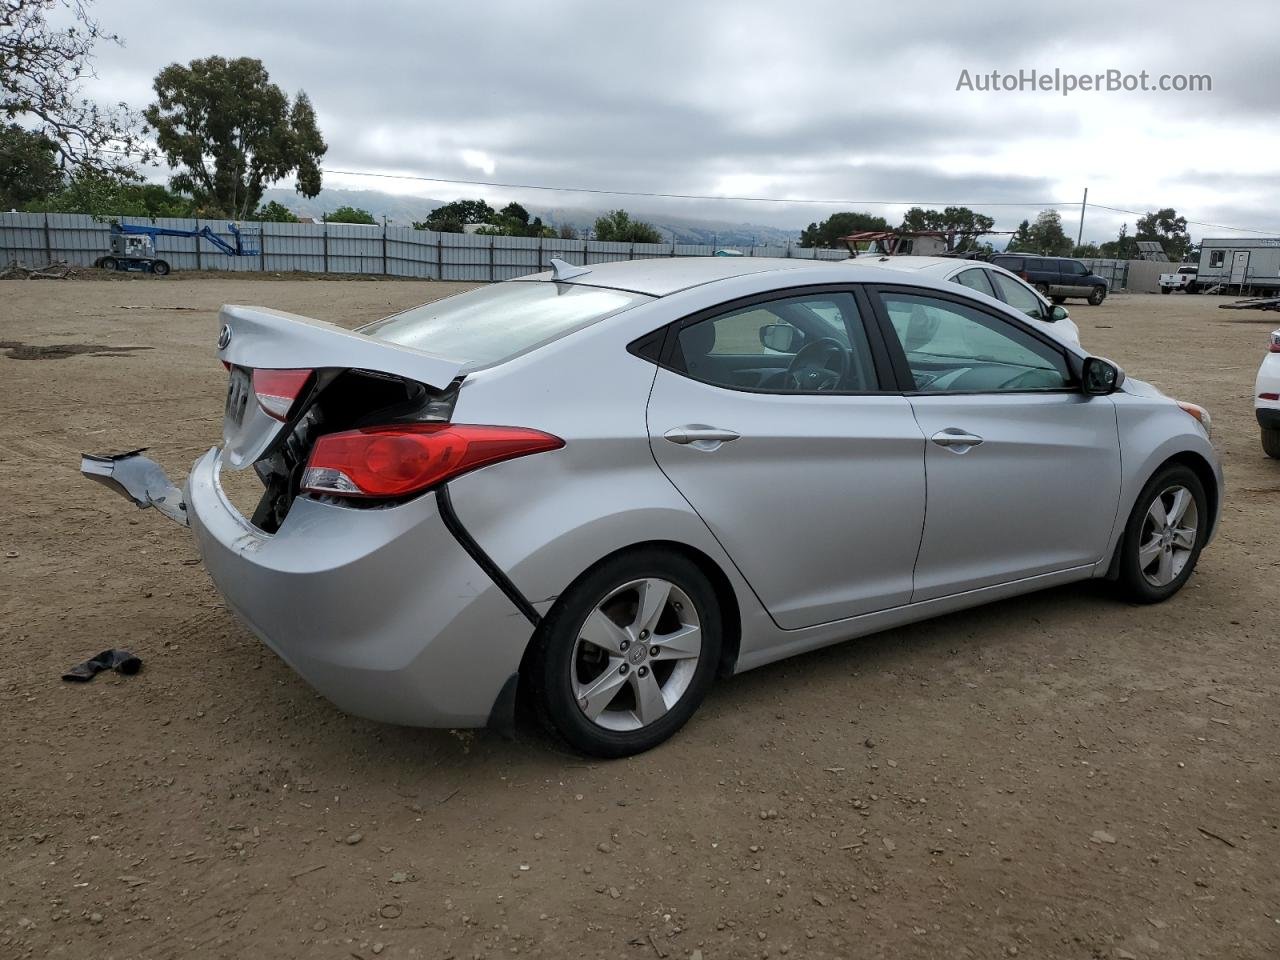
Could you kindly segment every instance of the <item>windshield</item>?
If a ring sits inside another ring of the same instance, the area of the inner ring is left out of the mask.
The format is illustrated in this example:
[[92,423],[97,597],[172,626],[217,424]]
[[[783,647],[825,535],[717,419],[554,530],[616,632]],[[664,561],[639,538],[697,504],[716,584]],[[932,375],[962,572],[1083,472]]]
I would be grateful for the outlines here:
[[362,328],[360,333],[466,364],[471,369],[501,363],[652,298],[640,294],[611,289],[542,281],[514,281],[495,284],[419,306]]

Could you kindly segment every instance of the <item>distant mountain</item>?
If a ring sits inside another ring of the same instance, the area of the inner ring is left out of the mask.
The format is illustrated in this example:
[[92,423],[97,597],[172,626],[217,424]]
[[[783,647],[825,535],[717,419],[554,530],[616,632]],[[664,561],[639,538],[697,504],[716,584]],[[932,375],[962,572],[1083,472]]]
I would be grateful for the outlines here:
[[[265,192],[263,202],[278,201],[298,215],[321,219],[325,212],[348,206],[364,209],[380,220],[385,216],[392,224],[405,225],[424,220],[431,211],[447,202],[433,198],[401,195],[369,190],[324,189],[314,198],[306,198],[289,189],[273,188]],[[799,230],[787,230],[767,225],[678,217],[628,208],[632,216],[654,225],[668,242],[674,234],[676,242],[739,247],[782,245],[799,240]],[[596,209],[526,205],[530,214],[555,227],[570,225],[581,235],[592,227],[596,218],[609,209],[625,205],[620,203]]]

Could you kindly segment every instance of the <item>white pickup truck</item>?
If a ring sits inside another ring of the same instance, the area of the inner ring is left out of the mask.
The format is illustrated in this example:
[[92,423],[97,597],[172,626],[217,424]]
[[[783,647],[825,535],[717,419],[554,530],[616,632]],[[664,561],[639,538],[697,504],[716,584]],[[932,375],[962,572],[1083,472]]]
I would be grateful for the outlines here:
[[1164,273],[1159,276],[1159,285],[1161,294],[1169,294],[1176,290],[1182,290],[1189,294],[1195,294],[1201,292],[1197,283],[1198,265],[1181,265],[1175,273]]

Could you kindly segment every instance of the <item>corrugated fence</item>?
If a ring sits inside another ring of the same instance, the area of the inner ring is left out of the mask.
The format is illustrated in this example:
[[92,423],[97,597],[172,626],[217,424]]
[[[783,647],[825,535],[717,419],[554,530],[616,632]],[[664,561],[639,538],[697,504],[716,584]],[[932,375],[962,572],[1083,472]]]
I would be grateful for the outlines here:
[[[173,270],[215,270],[257,272],[303,272],[360,274],[463,281],[499,281],[545,269],[553,256],[584,265],[621,260],[677,256],[709,256],[719,249],[710,245],[629,243],[439,233],[392,225],[239,223],[246,247],[260,251],[253,256],[230,256],[216,249],[209,241],[190,237],[155,237],[156,255],[167,261]],[[59,261],[86,267],[109,252],[110,224],[86,214],[0,213],[0,265],[15,260],[29,267]],[[733,247],[748,256],[843,260],[849,255],[844,251],[787,246]],[[231,242],[227,220],[119,217],[120,222],[149,224],[181,230],[199,230],[206,226]]]

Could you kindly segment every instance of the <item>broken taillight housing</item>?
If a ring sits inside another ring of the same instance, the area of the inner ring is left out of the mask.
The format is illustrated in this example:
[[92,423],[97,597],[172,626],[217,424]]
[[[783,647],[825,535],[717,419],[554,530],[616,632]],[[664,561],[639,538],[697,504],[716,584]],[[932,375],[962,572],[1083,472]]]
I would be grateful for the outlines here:
[[529,428],[439,423],[410,423],[363,428],[322,436],[315,442],[301,480],[301,489],[314,494],[356,498],[399,498],[415,494],[479,467],[564,446],[563,439]]
[[1274,353],[1280,353],[1280,330],[1271,332],[1269,342],[1269,352]]
[[313,373],[312,369],[253,369],[252,374],[253,389],[260,407],[268,416],[280,421],[286,421],[293,406],[307,385]]

